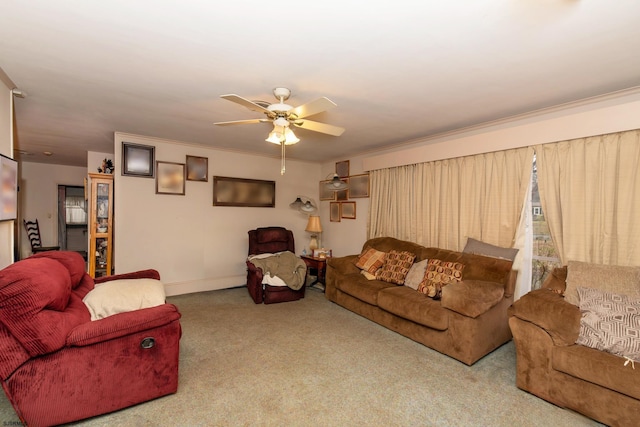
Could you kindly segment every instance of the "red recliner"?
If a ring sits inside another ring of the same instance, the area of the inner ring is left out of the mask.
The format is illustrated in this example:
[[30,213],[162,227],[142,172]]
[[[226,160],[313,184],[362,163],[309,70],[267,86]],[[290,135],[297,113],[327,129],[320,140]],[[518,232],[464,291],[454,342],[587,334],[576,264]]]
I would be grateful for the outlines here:
[[[249,293],[256,304],[264,303],[267,304],[292,301],[298,300],[304,298],[306,286],[302,286],[299,290],[294,290],[288,287],[282,286],[273,286],[266,284],[262,284],[263,276],[262,270],[249,261],[247,261],[247,286]],[[295,253],[294,237],[292,232],[282,227],[263,227],[248,232],[249,236],[249,246],[248,255],[254,255],[287,251]]]
[[[78,253],[62,251],[41,253],[15,263],[0,271],[0,381],[7,396],[22,422],[30,426],[45,426],[62,424],[110,412],[172,393],[177,392],[180,328],[178,308],[169,304],[117,314],[91,322],[89,312],[82,299],[94,286],[95,282],[85,271],[85,262]],[[100,278],[97,283],[121,279],[146,278],[160,279],[156,270],[146,270],[141,272]]]

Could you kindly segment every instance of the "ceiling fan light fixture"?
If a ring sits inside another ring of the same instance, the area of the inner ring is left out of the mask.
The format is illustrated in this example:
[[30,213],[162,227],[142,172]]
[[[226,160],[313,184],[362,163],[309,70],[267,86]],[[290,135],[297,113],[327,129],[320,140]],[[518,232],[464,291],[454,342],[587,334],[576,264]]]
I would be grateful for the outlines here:
[[274,125],[274,126],[287,127],[289,126],[289,122],[286,118],[282,117],[278,117],[273,121]]
[[264,141],[269,142],[275,144],[280,145],[282,140],[283,135],[280,133],[274,130],[275,131],[270,132],[267,139]]
[[296,136],[292,130],[287,127],[284,132],[284,141],[285,145],[291,145],[295,144],[301,140]]

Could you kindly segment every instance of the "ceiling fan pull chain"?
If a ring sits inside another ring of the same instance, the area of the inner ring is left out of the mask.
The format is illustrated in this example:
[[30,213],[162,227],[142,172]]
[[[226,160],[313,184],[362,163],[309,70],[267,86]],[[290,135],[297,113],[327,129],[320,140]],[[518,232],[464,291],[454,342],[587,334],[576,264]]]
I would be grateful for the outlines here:
[[285,173],[285,149],[286,145],[285,145],[284,141],[281,141],[281,148],[282,152],[281,159],[281,175],[284,175]]

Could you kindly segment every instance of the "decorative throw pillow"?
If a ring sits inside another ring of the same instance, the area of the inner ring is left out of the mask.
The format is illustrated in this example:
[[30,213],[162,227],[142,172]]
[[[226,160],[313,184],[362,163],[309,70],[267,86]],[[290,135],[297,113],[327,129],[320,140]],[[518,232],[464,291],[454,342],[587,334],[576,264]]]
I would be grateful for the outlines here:
[[372,274],[365,270],[361,270],[360,273],[368,280],[374,280],[376,279],[376,275],[374,274]]
[[377,270],[383,266],[386,254],[373,248],[366,248],[358,258],[356,261],[355,265],[362,270],[369,272],[367,273],[375,274]]
[[376,274],[376,279],[400,285],[404,284],[405,279],[416,257],[413,253],[406,251],[398,251],[392,250],[386,255],[384,265]]
[[417,290],[422,280],[423,280],[428,263],[429,259],[424,259],[424,260],[414,263],[411,267],[405,279],[404,285],[409,287],[415,290]]
[[442,287],[448,284],[461,281],[464,264],[456,262],[447,262],[436,259],[430,259],[427,266],[424,277],[417,290],[434,299],[441,299]]
[[83,300],[91,315],[91,320],[98,320],[114,314],[158,306],[165,303],[165,294],[164,285],[158,280],[146,278],[139,279],[124,279],[109,281],[98,285],[85,296]]
[[486,256],[496,258],[507,259],[513,262],[518,252],[518,248],[508,248],[492,245],[469,237],[463,251],[464,253],[468,253]]
[[579,305],[579,299],[577,291],[578,287],[594,288],[609,292],[636,297],[640,297],[640,267],[607,265],[575,261],[569,261],[567,267],[567,274],[565,294],[565,301],[577,306]]
[[579,336],[576,343],[640,362],[640,299],[625,295],[608,292],[592,288],[578,287],[577,291],[580,299],[579,307],[582,313]]

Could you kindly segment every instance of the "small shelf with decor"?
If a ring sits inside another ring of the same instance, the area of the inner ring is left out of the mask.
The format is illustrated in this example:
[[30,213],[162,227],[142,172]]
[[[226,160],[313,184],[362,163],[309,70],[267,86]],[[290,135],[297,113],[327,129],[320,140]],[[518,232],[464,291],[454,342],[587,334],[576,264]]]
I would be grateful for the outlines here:
[[89,230],[90,236],[88,261],[89,263],[89,273],[93,278],[107,276],[113,274],[113,176],[113,174],[89,173],[90,185],[90,219]]

